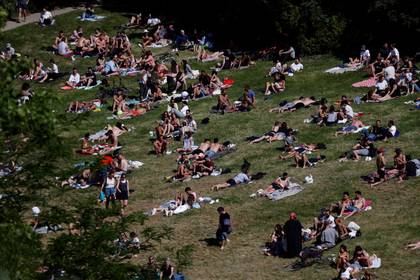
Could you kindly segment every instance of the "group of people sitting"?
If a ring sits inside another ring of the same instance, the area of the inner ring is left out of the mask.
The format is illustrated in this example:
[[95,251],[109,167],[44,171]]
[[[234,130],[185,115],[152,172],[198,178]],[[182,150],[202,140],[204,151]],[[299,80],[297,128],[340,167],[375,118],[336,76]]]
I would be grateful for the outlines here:
[[255,92],[251,89],[249,85],[245,85],[244,87],[242,96],[236,101],[232,102],[229,97],[226,89],[222,88],[221,93],[218,97],[217,105],[212,107],[212,112],[224,114],[224,113],[241,112],[248,112],[256,108],[256,96]]
[[187,102],[183,102],[183,107],[179,110],[178,104],[173,100],[171,100],[166,111],[162,114],[161,118],[158,122],[158,124],[152,132],[151,130],[151,140],[153,141],[154,151],[156,155],[170,154],[169,146],[171,139],[179,140],[183,140],[183,148],[179,150],[182,152],[191,152],[194,145],[193,135],[197,130],[197,123],[194,119],[190,110]]
[[[320,126],[333,126],[339,124],[344,124],[348,121],[352,120],[356,115],[351,105],[350,106],[351,101],[347,96],[343,95],[340,100],[335,103],[337,104],[332,104],[328,105],[328,99],[322,98],[318,103],[318,107],[316,113],[311,115],[309,119],[305,119],[304,123],[315,123]],[[335,107],[338,105],[338,108]]]
[[275,94],[283,92],[286,88],[286,76],[292,76],[296,73],[302,71],[304,67],[299,58],[296,58],[295,61],[288,66],[286,63],[281,64],[283,63],[279,60],[277,60],[274,66],[270,70],[267,76],[272,78],[272,82],[266,82],[265,87],[265,95]]
[[[328,250],[334,247],[339,243],[349,238],[354,238],[360,235],[360,228],[355,222],[350,222],[346,225],[344,220],[356,214],[370,209],[371,201],[364,198],[360,191],[356,191],[353,200],[347,191],[343,193],[343,197],[340,201],[333,203],[328,207],[322,208],[320,214],[314,218],[314,223],[310,228],[305,229],[297,218],[296,213],[292,212],[288,221],[283,225],[277,224],[267,243],[264,253],[269,256],[290,257],[299,257],[304,262],[310,258],[320,258],[323,251]],[[339,273],[340,277],[344,277],[348,268],[352,266],[351,275],[354,276],[361,272],[364,268],[369,268],[373,266],[373,261],[378,261],[377,256],[373,257],[365,262],[360,259],[350,259],[346,247],[343,243],[340,247],[339,257],[335,260],[335,265]],[[309,241],[313,241],[313,245],[303,248],[302,244]],[[350,278],[339,278],[342,279],[352,279]],[[347,251],[347,257],[344,255]]]
[[420,83],[417,77],[417,68],[413,60],[408,57],[402,58],[395,44],[391,44],[385,43],[380,49],[374,61],[370,61],[370,54],[369,50],[362,50],[361,57],[365,57],[364,61],[368,64],[367,69],[371,73],[374,84],[372,89],[368,93],[363,96],[361,100],[367,102],[381,102],[400,97],[400,96],[418,92],[420,91]]

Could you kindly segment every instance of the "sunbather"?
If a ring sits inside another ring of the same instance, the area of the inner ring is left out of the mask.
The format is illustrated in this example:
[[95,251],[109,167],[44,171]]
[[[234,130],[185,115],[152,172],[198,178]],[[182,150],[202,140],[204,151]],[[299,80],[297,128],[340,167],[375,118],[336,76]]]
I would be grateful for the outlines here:
[[276,112],[280,113],[288,111],[294,111],[300,108],[305,107],[311,106],[313,104],[317,102],[315,98],[315,97],[304,98],[303,96],[298,99],[291,102],[283,102],[279,104],[279,107],[273,108],[268,111],[271,112]]

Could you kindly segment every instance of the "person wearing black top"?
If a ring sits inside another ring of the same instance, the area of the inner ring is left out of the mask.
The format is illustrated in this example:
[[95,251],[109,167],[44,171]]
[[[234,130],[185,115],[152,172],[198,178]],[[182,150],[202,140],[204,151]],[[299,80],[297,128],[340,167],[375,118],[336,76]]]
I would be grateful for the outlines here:
[[173,266],[169,258],[167,258],[165,262],[163,264],[160,270],[159,277],[159,279],[164,280],[170,280],[174,279],[174,273],[175,271]]
[[287,256],[292,258],[293,257],[297,257],[302,250],[302,228],[303,228],[301,224],[297,219],[297,215],[293,211],[290,215],[290,219],[286,222],[283,228],[287,245]]
[[218,229],[216,233],[217,240],[219,241],[220,249],[223,250],[226,245],[226,242],[230,242],[229,241],[228,237],[232,230],[231,220],[230,216],[225,210],[223,207],[219,207],[217,210],[219,214],[219,224]]

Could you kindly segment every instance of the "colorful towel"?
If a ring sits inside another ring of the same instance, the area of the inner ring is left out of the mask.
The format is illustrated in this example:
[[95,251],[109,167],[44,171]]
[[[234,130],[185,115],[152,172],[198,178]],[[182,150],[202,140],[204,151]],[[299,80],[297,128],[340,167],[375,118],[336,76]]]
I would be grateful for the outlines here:
[[364,80],[360,82],[353,83],[352,86],[353,87],[359,88],[360,87],[374,87],[376,83],[376,79],[373,77],[370,78],[366,80]]

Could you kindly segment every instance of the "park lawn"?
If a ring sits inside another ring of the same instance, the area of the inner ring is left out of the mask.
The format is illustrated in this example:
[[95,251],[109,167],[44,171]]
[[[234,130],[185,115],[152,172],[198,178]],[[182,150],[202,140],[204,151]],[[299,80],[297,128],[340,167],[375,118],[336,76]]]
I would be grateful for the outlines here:
[[[204,138],[218,137],[222,141],[229,140],[237,145],[237,151],[216,161],[217,166],[232,169],[232,174],[204,178],[184,183],[165,183],[163,177],[171,175],[176,166],[176,154],[160,157],[149,154],[152,149],[148,134],[154,127],[159,116],[166,108],[166,103],[140,117],[123,122],[136,130],[119,137],[124,146],[123,152],[129,159],[143,161],[145,165],[129,175],[130,185],[135,191],[130,198],[129,211],[145,212],[159,205],[190,185],[201,196],[210,196],[221,199],[218,204],[206,205],[201,210],[192,210],[182,215],[170,217],[153,216],[144,224],[157,226],[168,225],[175,229],[172,239],[157,245],[153,251],[143,253],[131,261],[143,263],[149,254],[173,255],[174,251],[188,244],[194,245],[193,266],[184,271],[189,279],[330,279],[337,275],[336,271],[326,265],[317,265],[294,272],[287,272],[282,268],[293,260],[264,257],[261,250],[275,224],[285,222],[290,211],[296,211],[303,225],[310,226],[319,209],[339,200],[343,191],[361,190],[365,197],[373,200],[373,210],[351,218],[362,227],[362,237],[344,242],[352,252],[355,245],[360,245],[370,253],[376,253],[382,260],[382,267],[376,273],[383,279],[413,279],[420,274],[419,252],[405,252],[404,247],[408,242],[418,240],[420,228],[419,179],[411,179],[400,184],[393,180],[371,190],[359,177],[375,170],[375,161],[338,163],[338,156],[356,143],[358,135],[334,137],[335,128],[320,128],[313,124],[306,124],[302,121],[315,112],[315,107],[284,114],[268,113],[268,109],[274,107],[282,100],[291,100],[300,96],[326,97],[331,103],[343,96],[356,97],[367,90],[351,88],[352,83],[366,78],[366,74],[362,72],[333,75],[322,73],[325,69],[335,66],[340,62],[332,56],[303,57],[304,71],[287,79],[285,92],[265,101],[262,92],[271,63],[258,61],[256,65],[242,71],[223,71],[220,76],[235,79],[235,85],[228,91],[232,100],[241,96],[243,84],[248,83],[257,93],[257,109],[250,112],[219,115],[208,114],[210,107],[216,104],[216,97],[189,103],[197,123],[206,117],[210,118],[210,124],[200,126],[193,139],[199,144]],[[97,26],[111,34],[115,33],[114,26],[126,23],[126,18],[121,14],[99,11],[108,18],[95,23],[76,21],[77,12],[58,16],[56,26],[49,28],[41,28],[32,24],[0,34],[0,45],[10,41],[18,52],[41,59],[46,65],[53,54],[44,50],[54,39],[59,30],[63,30],[68,34],[79,25],[83,26],[86,35],[92,33]],[[402,136],[377,145],[386,147],[388,160],[392,163],[393,149],[398,147],[415,158],[420,157],[418,149],[420,145],[419,111],[413,111],[404,101],[413,100],[412,96],[379,104],[361,104],[353,107],[356,112],[364,112],[363,121],[370,124],[380,118],[384,124],[390,119],[395,120]],[[246,136],[262,134],[270,129],[275,120],[286,121],[291,127],[299,130],[298,139],[300,143],[325,143],[328,149],[320,152],[327,156],[327,161],[311,169],[295,169],[290,161],[278,161],[280,142],[249,145],[245,140]],[[275,202],[260,198],[250,199],[249,195],[259,189],[264,188],[277,176],[284,171],[301,183],[308,174],[313,174],[314,183],[295,196]],[[96,132],[109,123],[113,124],[116,120],[106,120],[112,114],[107,109],[100,112],[68,117],[77,119],[77,125],[59,125],[60,133],[69,150],[79,148],[79,139],[87,132]],[[244,158],[251,162],[251,172],[267,172],[266,177],[252,184],[240,186],[216,193],[210,192],[210,186],[224,181],[237,172]],[[223,205],[232,216],[234,228],[230,243],[224,252],[207,243],[214,236],[218,220],[216,209]],[[60,115],[72,100],[88,100],[95,96],[96,90],[86,91],[63,91],[58,88],[64,80],[43,85],[32,84],[35,91],[48,90],[60,97],[55,110]],[[51,201],[70,207],[82,199],[90,199],[94,204],[99,189],[91,188],[86,190],[69,190],[51,189],[47,196]],[[69,72],[76,65],[82,73],[95,64],[95,58],[79,59],[75,61],[54,57],[63,71]],[[131,94],[135,95],[137,90],[137,78],[126,77],[121,80],[113,77],[112,82],[116,85],[121,83],[130,89]],[[73,163],[94,159],[73,155],[64,159],[61,168],[70,169]],[[192,62],[193,68],[209,70],[213,63],[204,64]],[[339,248],[334,248],[324,255],[337,254]],[[181,147],[181,143],[176,141],[170,148]],[[181,57],[191,56],[190,52],[182,52]],[[135,46],[135,53],[139,54],[139,48]],[[142,228],[137,226],[132,229],[138,231]]]

